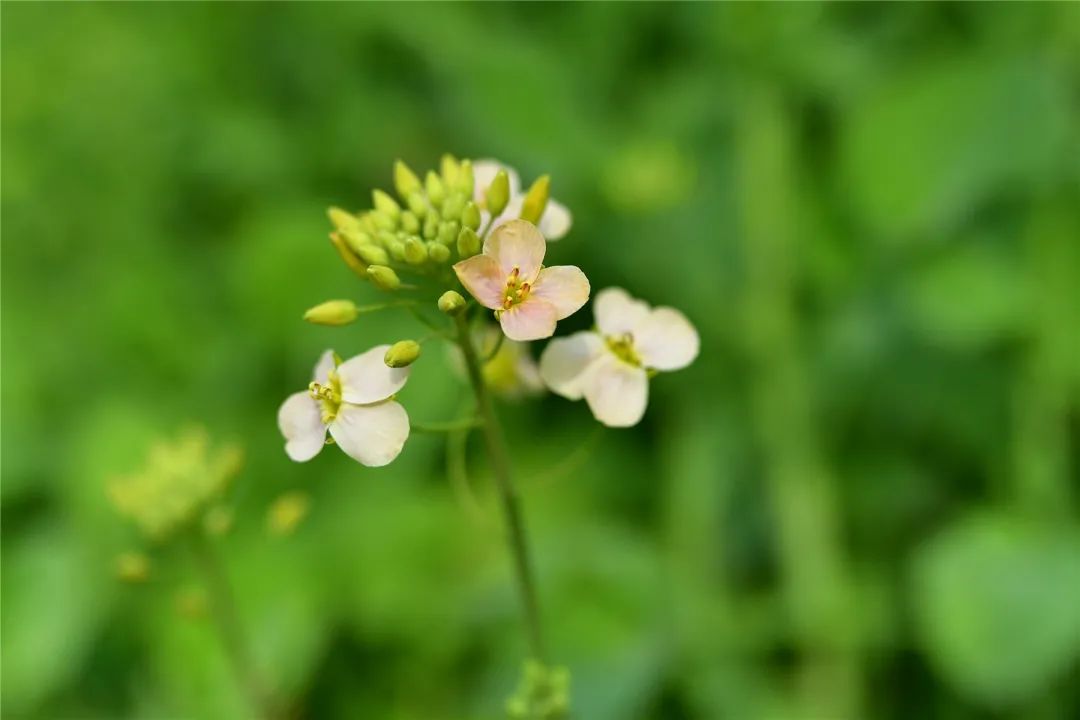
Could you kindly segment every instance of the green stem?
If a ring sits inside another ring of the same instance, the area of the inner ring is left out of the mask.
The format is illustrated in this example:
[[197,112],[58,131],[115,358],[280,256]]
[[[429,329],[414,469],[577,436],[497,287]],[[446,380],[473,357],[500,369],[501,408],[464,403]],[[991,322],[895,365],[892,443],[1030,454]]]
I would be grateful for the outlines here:
[[447,433],[481,426],[483,422],[479,417],[469,417],[456,420],[430,423],[410,423],[410,429],[415,432],[428,433]]
[[501,427],[482,375],[482,367],[470,333],[466,312],[457,316],[458,332],[458,341],[464,356],[470,382],[477,401],[477,410],[483,422],[484,433],[491,464],[506,523],[508,539],[511,549],[517,582],[523,605],[532,657],[541,662],[547,662],[536,589],[526,536],[524,521],[517,492],[512,480],[509,460]]
[[270,700],[260,680],[252,659],[248,642],[241,625],[229,581],[215,549],[200,529],[196,528],[190,533],[192,553],[205,582],[216,627],[227,654],[237,681],[246,695],[255,717],[268,720],[274,716],[270,708]]

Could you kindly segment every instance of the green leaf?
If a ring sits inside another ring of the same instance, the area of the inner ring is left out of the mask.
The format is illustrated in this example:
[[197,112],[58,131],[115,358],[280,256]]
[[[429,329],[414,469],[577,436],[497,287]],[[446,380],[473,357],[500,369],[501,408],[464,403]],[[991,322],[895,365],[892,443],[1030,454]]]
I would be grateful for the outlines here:
[[1080,650],[1080,533],[1076,527],[1053,528],[1002,515],[974,515],[953,526],[921,549],[914,561],[913,586],[918,635],[937,671],[972,701],[994,706],[1014,704],[1037,696],[1066,671]]

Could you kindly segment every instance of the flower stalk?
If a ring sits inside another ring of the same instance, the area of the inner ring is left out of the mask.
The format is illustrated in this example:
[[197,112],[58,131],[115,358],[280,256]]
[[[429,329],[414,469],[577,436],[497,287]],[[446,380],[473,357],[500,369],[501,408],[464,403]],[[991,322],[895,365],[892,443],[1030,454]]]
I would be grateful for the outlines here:
[[512,479],[510,465],[501,426],[483,378],[481,362],[472,338],[466,312],[456,316],[458,331],[457,341],[463,353],[468,375],[477,403],[477,410],[482,423],[487,448],[505,520],[517,583],[524,610],[531,656],[542,663],[547,661],[536,587],[526,534],[525,523],[518,494]]
[[231,587],[215,548],[199,528],[194,528],[189,534],[191,552],[205,583],[216,628],[230,662],[237,682],[246,696],[254,716],[262,720],[272,720],[274,716],[271,700],[255,668],[247,637],[240,622]]

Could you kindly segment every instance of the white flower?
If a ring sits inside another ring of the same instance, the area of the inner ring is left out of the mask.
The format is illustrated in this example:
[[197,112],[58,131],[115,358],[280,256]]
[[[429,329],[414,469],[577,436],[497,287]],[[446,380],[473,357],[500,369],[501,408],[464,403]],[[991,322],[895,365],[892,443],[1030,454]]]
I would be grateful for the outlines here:
[[540,357],[540,376],[551,391],[573,400],[585,398],[594,416],[603,424],[614,427],[629,427],[640,421],[647,405],[650,372],[678,370],[689,365],[698,355],[700,344],[698,333],[683,314],[670,307],[653,308],[618,288],[608,288],[595,295],[594,307],[597,329],[551,340]]
[[290,395],[278,410],[278,425],[286,440],[285,451],[291,459],[298,462],[308,461],[319,453],[325,443],[327,431],[346,454],[364,465],[374,467],[386,465],[395,459],[401,451],[410,431],[408,414],[393,397],[406,383],[411,368],[388,368],[383,358],[390,345],[381,345],[339,364],[334,353],[329,350],[324,353],[315,367],[314,378],[308,390]]
[[526,341],[550,337],[555,331],[556,323],[580,309],[588,299],[591,285],[577,266],[542,266],[546,250],[545,239],[535,226],[524,220],[516,219],[502,224],[486,237],[482,253],[456,263],[453,268],[464,287],[485,307],[494,310],[506,336],[511,340]]
[[[486,200],[486,191],[500,169],[505,170],[509,177],[510,195],[508,204],[492,225],[492,229],[512,219],[520,217],[523,203],[527,193],[522,190],[519,176],[514,169],[496,160],[490,159],[473,161],[474,185],[474,201],[481,210],[482,223],[486,223],[490,215],[485,208]],[[572,226],[572,216],[568,208],[550,197],[537,225],[544,237],[549,241],[555,241],[565,236]]]

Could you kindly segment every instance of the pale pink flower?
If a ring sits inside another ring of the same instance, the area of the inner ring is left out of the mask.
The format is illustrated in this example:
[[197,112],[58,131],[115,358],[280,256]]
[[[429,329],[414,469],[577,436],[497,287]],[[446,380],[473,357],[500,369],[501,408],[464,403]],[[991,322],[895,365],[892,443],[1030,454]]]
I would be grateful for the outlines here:
[[[494,228],[512,219],[519,218],[526,194],[522,189],[519,176],[514,169],[496,160],[490,159],[473,161],[474,185],[474,201],[481,210],[482,222],[486,224],[490,216],[486,208],[486,191],[500,169],[506,170],[509,178],[510,197],[507,206],[490,226]],[[561,239],[568,233],[572,225],[572,216],[568,208],[550,197],[537,225],[541,233],[549,242]]]
[[647,405],[649,376],[654,372],[678,370],[690,364],[698,355],[700,344],[698,333],[682,313],[670,307],[653,308],[618,288],[607,288],[597,294],[594,303],[597,330],[579,332],[564,338],[554,339],[547,345],[540,358],[540,374],[545,384],[554,392],[572,400],[585,399],[597,420],[611,427],[634,426],[642,418]]
[[327,431],[346,454],[364,465],[374,467],[386,465],[395,459],[402,449],[410,430],[408,414],[393,397],[406,383],[411,368],[388,368],[383,359],[390,345],[381,345],[339,364],[334,353],[328,349],[317,363],[309,389],[289,396],[278,411],[278,425],[286,440],[285,451],[291,459],[298,462],[308,461],[320,452],[326,441]]
[[461,283],[484,306],[494,310],[506,336],[511,340],[526,341],[549,337],[555,332],[556,322],[574,313],[589,299],[590,285],[585,275],[575,266],[544,267],[542,263],[546,250],[545,239],[538,229],[527,221],[516,219],[502,224],[486,237],[482,253],[454,264],[454,269]]

